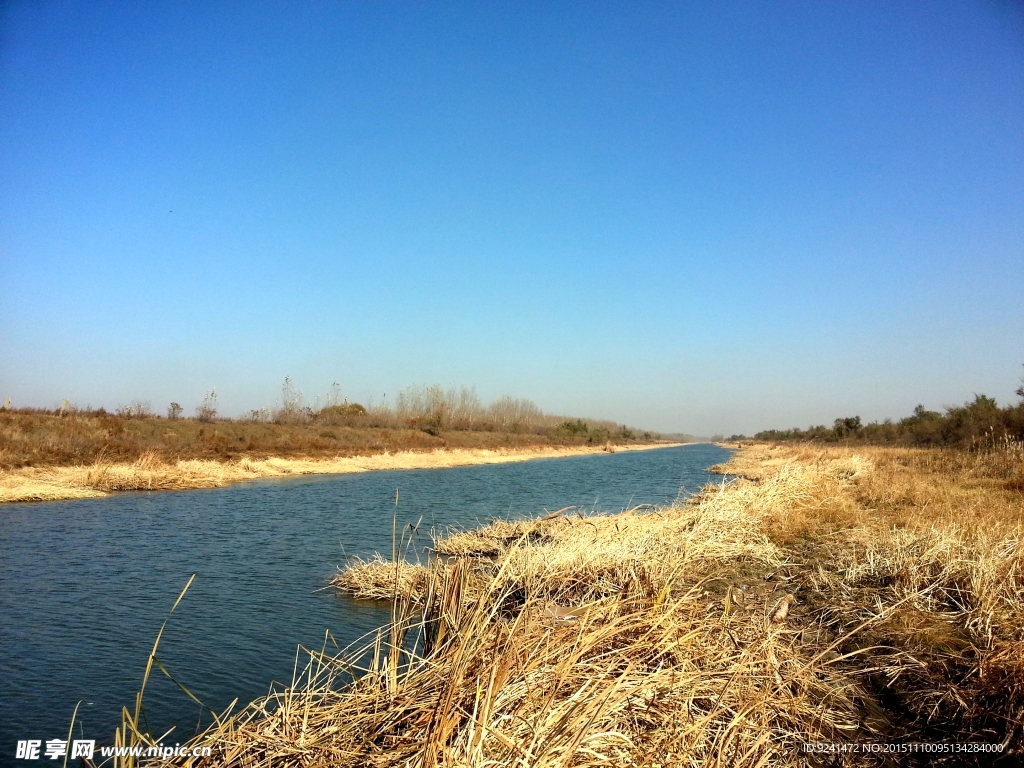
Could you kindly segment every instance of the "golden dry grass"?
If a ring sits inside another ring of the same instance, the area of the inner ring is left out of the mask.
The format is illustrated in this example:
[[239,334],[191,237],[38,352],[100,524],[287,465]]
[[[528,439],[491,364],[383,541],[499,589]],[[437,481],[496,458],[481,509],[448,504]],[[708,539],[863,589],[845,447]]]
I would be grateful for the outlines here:
[[331,581],[334,586],[358,599],[373,600],[391,600],[397,593],[417,603],[422,603],[426,595],[426,588],[429,577],[429,569],[424,566],[403,561],[391,562],[378,554],[366,560],[355,558]]
[[[911,450],[755,446],[737,455],[727,468],[750,478],[708,487],[693,501],[653,511],[594,517],[563,515],[456,533],[434,545],[443,554],[427,566],[399,566],[378,558],[339,575],[337,586],[377,598],[393,598],[395,622],[361,649],[336,655],[313,653],[304,677],[211,727],[196,743],[213,746],[213,758],[189,758],[176,764],[240,766],[688,766],[807,766],[827,764],[800,748],[806,742],[982,742],[1002,745],[1004,765],[1017,764],[1024,711],[1024,615],[1022,609],[1021,493],[1013,488],[1013,461],[997,472],[981,457]],[[888,763],[878,754],[840,753],[832,765],[910,764],[913,754]],[[951,756],[947,765],[993,765],[993,754]]]
[[[316,474],[341,474],[387,469],[418,469],[501,463],[607,452],[604,447],[578,446],[540,446],[506,449],[442,449],[425,452],[386,452],[364,456],[304,459],[294,458],[241,459],[228,461],[198,460],[164,461],[155,454],[146,454],[133,463],[114,463],[102,462],[81,466],[30,467],[0,471],[0,502],[61,500],[101,496],[118,491],[159,490],[177,490],[219,487],[242,481],[263,478]],[[668,447],[670,442],[616,446],[615,450],[626,451]]]

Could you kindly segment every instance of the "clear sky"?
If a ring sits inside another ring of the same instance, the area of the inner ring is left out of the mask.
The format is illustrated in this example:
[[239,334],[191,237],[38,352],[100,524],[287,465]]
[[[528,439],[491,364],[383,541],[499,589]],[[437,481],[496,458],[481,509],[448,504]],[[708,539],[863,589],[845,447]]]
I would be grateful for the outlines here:
[[140,398],[162,411],[172,399],[191,410],[212,386],[229,415],[277,402],[285,374],[311,399],[338,381],[348,398],[365,403],[410,384],[470,385],[486,400],[505,394],[528,397],[550,412],[615,419],[642,428],[703,434],[804,426],[858,413],[866,420],[907,415],[918,402],[935,409],[984,393],[1012,403],[1024,361],[1024,10],[1012,2],[671,2],[347,3],[167,2],[5,2],[0,9],[0,393],[19,405],[117,406]]

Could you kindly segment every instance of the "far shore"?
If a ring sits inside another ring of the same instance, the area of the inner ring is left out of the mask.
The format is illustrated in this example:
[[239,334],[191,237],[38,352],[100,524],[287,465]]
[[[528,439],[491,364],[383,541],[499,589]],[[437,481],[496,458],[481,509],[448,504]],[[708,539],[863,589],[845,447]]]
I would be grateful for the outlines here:
[[82,466],[24,467],[0,472],[0,502],[50,501],[102,497],[120,491],[182,490],[223,487],[236,482],[265,478],[321,474],[343,474],[382,470],[438,468],[517,462],[543,458],[552,458],[675,447],[693,443],[648,442],[601,446],[589,445],[523,447],[491,449],[439,449],[427,452],[408,451],[348,457],[239,459],[226,461],[204,460],[180,460],[172,463],[145,457],[133,463],[98,463]]

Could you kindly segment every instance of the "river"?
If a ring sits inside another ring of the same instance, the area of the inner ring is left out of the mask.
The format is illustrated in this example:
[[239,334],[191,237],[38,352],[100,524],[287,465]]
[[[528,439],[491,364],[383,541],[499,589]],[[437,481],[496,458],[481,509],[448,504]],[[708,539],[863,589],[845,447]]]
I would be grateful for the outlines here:
[[[321,649],[328,631],[341,647],[388,621],[387,605],[357,601],[323,587],[349,555],[391,554],[394,515],[399,528],[422,519],[418,545],[430,544],[429,530],[450,526],[475,527],[495,518],[529,517],[573,504],[588,513],[617,511],[641,503],[663,505],[722,479],[705,468],[728,459],[727,449],[700,444],[653,450],[440,469],[388,471],[256,481],[213,490],[120,494],[103,499],[0,505],[0,766],[31,764],[14,758],[16,740],[66,739],[73,710],[80,701],[74,737],[109,744],[122,706],[132,707],[152,644],[176,597],[193,572],[195,581],[168,623],[157,656],[171,674],[209,707],[219,712],[237,697],[241,706],[267,692],[272,682],[290,682],[300,646]],[[155,669],[144,699],[150,728],[155,734],[176,727],[166,744],[187,740],[202,719],[202,709]]]

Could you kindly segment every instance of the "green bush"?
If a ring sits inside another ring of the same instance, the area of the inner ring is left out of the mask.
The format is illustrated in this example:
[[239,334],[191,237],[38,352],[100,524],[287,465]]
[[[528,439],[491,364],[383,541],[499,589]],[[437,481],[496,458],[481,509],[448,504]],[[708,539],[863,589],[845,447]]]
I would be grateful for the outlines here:
[[576,437],[587,435],[589,431],[589,426],[580,418],[575,420],[568,420],[562,423],[557,427],[557,431],[562,434],[569,436]]
[[822,442],[851,441],[875,444],[890,444],[974,448],[1008,439],[1024,440],[1024,384],[1015,393],[1022,398],[1019,404],[1000,407],[994,398],[981,394],[960,406],[947,407],[943,413],[928,410],[922,405],[918,405],[911,415],[894,422],[890,420],[863,425],[859,416],[836,419],[831,429],[823,425],[783,430],[766,430],[755,434],[756,439],[779,441],[818,441]]

